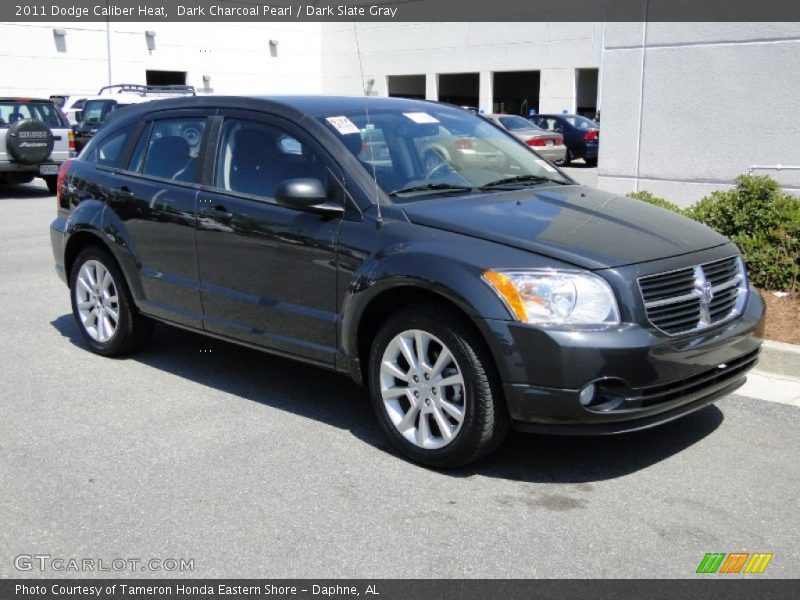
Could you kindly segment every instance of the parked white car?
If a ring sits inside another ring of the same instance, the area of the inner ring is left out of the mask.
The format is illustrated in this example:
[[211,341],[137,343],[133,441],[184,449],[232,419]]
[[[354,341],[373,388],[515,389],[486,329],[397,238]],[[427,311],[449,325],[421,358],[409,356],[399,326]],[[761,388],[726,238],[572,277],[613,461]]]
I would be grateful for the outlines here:
[[0,184],[15,184],[28,183],[38,176],[43,178],[51,192],[55,193],[60,165],[65,161],[75,156],[75,142],[72,129],[64,116],[50,99],[0,98]]

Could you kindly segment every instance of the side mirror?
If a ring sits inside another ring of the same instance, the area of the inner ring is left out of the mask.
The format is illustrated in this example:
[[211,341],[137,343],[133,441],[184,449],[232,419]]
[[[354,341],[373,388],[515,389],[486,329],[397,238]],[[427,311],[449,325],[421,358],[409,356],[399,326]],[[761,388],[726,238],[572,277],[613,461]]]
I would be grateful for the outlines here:
[[298,210],[331,214],[340,214],[344,212],[343,206],[328,202],[327,194],[323,185],[318,179],[312,178],[287,179],[279,185],[275,193],[275,200],[278,205]]

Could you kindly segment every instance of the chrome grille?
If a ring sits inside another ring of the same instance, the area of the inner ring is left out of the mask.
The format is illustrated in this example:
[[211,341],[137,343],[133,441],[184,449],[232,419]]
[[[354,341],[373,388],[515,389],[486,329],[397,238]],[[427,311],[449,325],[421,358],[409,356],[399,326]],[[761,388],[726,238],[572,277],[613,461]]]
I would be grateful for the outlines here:
[[638,280],[648,319],[653,326],[667,334],[676,335],[700,330],[729,320],[740,314],[746,301],[747,285],[743,262],[738,255],[660,274],[643,277]]

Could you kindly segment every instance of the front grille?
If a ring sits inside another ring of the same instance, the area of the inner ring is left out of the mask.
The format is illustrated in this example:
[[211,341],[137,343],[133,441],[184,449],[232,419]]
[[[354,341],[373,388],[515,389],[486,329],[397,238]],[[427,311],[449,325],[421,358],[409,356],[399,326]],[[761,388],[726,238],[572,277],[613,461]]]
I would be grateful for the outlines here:
[[743,262],[739,255],[659,274],[643,277],[638,280],[648,319],[653,326],[666,334],[675,335],[697,331],[730,320],[741,313],[747,295],[747,284]]

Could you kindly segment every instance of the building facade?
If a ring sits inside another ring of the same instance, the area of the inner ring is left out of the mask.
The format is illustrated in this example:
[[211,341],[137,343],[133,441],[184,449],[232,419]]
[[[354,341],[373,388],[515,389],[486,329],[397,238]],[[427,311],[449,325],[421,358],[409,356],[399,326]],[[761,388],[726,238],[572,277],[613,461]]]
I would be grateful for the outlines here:
[[800,100],[800,23],[626,23],[578,22],[409,23],[150,23],[1,23],[0,32],[0,95],[45,96],[68,93],[92,94],[108,83],[191,84],[202,93],[231,94],[319,93],[417,97],[476,107],[483,111],[527,114],[531,111],[601,115],[602,126],[598,186],[617,192],[648,190],[685,206],[716,189],[729,187],[735,176],[749,171],[774,175],[788,190],[800,192],[800,169],[800,154],[795,147]]

